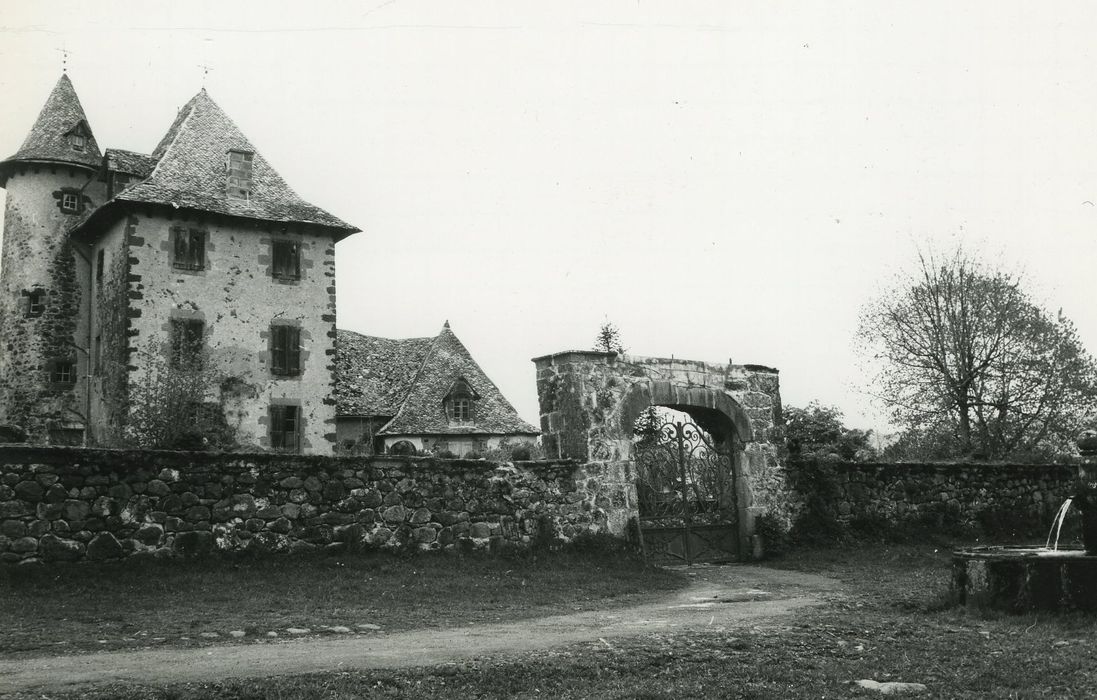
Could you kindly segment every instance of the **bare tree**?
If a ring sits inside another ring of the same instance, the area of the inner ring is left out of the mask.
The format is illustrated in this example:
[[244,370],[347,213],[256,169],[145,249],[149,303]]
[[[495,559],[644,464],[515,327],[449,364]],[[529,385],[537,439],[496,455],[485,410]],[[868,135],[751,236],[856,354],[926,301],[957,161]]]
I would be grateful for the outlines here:
[[1085,351],[1071,322],[1060,313],[1052,318],[1026,295],[1017,276],[985,267],[960,250],[942,261],[920,253],[917,268],[896,287],[864,308],[858,334],[864,350],[878,363],[873,392],[893,412],[893,418],[911,435],[928,436],[938,444],[938,456],[970,455],[1001,459],[1026,453],[1067,450],[1097,395],[1097,369],[1091,356]]

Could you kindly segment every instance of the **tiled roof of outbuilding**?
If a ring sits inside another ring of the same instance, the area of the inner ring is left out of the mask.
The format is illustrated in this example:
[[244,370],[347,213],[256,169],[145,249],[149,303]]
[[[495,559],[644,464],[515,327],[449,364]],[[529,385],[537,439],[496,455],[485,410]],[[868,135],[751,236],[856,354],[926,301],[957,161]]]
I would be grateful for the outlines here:
[[[368,337],[347,331],[338,331],[336,358],[336,395],[338,415],[366,415],[393,416],[377,435],[458,434],[539,434],[538,430],[521,418],[495,385],[486,375],[447,324],[436,337],[401,340]],[[463,379],[477,395],[472,425],[451,425],[443,401],[458,379]]]
[[106,166],[109,171],[126,173],[141,178],[147,177],[152,171],[157,163],[152,156],[121,149],[108,148],[105,153]]
[[[233,122],[203,89],[182,108],[168,132],[151,156],[157,163],[146,180],[125,190],[116,200],[160,204],[233,216],[277,222],[317,224],[351,233],[357,229],[297,195],[254,147]],[[251,197],[246,200],[229,197],[227,193],[227,157],[230,150],[253,152]]]
[[337,412],[341,415],[368,416],[394,416],[404,401],[434,338],[393,339],[367,336],[344,330],[337,330],[335,363]]
[[[63,74],[56,84],[19,150],[2,164],[4,165],[16,162],[39,161],[71,163],[98,169],[102,156],[73,85],[67,74]],[[74,150],[67,136],[81,123],[85,126],[85,146],[82,152]]]

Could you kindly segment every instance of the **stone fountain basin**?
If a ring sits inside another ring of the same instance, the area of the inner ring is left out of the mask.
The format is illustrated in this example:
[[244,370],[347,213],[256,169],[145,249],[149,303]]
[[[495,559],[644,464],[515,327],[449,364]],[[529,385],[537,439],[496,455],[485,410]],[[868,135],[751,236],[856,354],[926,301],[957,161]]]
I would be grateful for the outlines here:
[[962,549],[953,553],[952,591],[962,605],[993,608],[1016,612],[1039,610],[1074,610],[1097,611],[1097,556],[1088,554],[1082,548],[1061,547],[1054,551],[1041,546],[987,546]]

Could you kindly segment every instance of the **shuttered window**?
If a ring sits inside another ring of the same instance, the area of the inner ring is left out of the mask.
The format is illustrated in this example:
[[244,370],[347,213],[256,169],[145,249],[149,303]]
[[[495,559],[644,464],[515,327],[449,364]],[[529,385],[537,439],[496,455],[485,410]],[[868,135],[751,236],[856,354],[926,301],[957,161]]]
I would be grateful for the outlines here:
[[205,249],[206,233],[199,229],[173,229],[174,247],[173,267],[177,269],[190,270],[203,270],[205,261]]
[[272,448],[295,452],[299,451],[300,407],[291,405],[270,405],[270,439]]
[[300,329],[294,326],[280,325],[273,325],[270,332],[271,342],[271,365],[273,374],[287,376],[295,376],[301,374],[300,347]]
[[300,262],[299,245],[296,241],[277,240],[272,243],[272,276],[277,279],[288,280],[296,280],[300,278]]

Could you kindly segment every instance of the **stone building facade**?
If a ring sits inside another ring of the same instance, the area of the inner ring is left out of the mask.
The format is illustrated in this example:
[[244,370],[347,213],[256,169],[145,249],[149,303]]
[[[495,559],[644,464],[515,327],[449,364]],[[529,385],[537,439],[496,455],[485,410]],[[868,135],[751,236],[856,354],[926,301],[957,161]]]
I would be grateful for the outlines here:
[[110,149],[102,155],[68,75],[59,80],[20,151],[0,164],[0,181],[8,191],[0,281],[0,424],[16,424],[35,442],[109,443],[123,428],[132,393],[162,359],[202,354],[218,378],[205,400],[217,405],[241,444],[325,455],[335,444],[334,360],[336,340],[335,243],[358,230],[298,196],[203,89],[182,108],[160,144],[148,155]]

